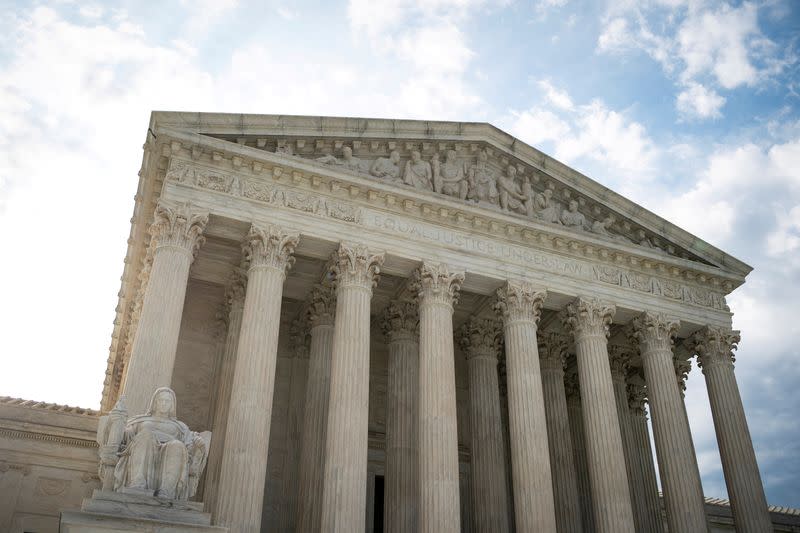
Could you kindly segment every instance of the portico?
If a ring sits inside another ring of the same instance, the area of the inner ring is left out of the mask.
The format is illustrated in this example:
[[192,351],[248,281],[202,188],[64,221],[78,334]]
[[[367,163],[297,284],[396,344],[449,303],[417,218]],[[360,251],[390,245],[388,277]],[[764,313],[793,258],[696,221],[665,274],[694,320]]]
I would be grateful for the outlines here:
[[[743,522],[740,531],[762,531],[769,518],[729,355],[737,342],[724,296],[741,284],[751,268],[490,125],[330,118],[154,113],[147,141],[103,403],[108,410],[120,395],[145,399],[155,385],[172,385],[185,412],[178,415],[192,427],[214,432],[202,499],[215,522],[236,531],[371,531],[379,523],[386,531],[590,531],[659,531],[652,503],[658,499],[644,409],[651,415],[670,532],[707,530],[697,464],[673,361],[675,344],[700,355],[709,390],[734,512],[756,518]],[[501,202],[494,184],[499,180],[509,201]]]

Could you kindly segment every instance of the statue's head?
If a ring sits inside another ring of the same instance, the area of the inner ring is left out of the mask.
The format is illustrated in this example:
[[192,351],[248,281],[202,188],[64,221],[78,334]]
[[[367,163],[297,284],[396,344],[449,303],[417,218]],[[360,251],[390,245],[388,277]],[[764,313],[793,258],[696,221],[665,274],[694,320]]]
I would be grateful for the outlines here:
[[508,165],[507,168],[507,175],[508,177],[513,179],[516,177],[517,173],[517,168],[512,165]]
[[447,150],[446,155],[446,162],[451,163],[455,162],[456,156],[456,151],[451,149],[452,150]]
[[393,150],[390,154],[390,160],[395,163],[398,163],[400,159],[400,155],[398,151],[397,150]]
[[419,151],[417,150],[413,150],[411,153],[412,160],[415,162],[419,162],[421,158],[421,155]]
[[577,212],[578,208],[578,202],[575,200],[571,200],[569,203],[569,211],[573,213]]
[[162,387],[155,390],[155,391],[151,397],[147,412],[147,416],[159,416],[172,419],[176,419],[176,397],[174,391],[168,387]]
[[345,159],[350,159],[352,156],[352,148],[348,147],[350,146],[345,146],[343,149],[343,155]]

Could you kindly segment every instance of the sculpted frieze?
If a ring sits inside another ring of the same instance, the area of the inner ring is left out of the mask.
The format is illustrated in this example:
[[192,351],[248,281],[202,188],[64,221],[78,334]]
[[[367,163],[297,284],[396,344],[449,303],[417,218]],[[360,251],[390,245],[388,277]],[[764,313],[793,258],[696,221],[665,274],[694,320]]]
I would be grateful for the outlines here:
[[[500,162],[490,157],[487,149],[480,149],[475,156],[464,157],[457,150],[448,149],[433,153],[426,161],[416,143],[406,143],[406,162],[402,163],[403,153],[393,148],[388,155],[369,160],[353,156],[353,148],[338,142],[342,156],[331,155],[304,157],[315,162],[425,191],[429,191],[517,215],[587,233],[616,242],[638,245],[658,253],[677,255],[674,247],[660,243],[657,238],[640,229],[632,229],[629,223],[622,224],[611,214],[601,212],[596,204],[593,213],[588,199],[571,197],[569,191],[564,190],[564,204],[557,199],[554,183],[542,180],[539,172],[531,168]],[[293,156],[286,144],[279,143],[274,153]]]
[[[179,160],[172,160],[166,178],[180,184],[220,192],[302,212],[361,225],[469,252],[488,256],[579,279],[596,281],[695,305],[724,311],[728,310],[723,294],[706,288],[636,271],[595,259],[591,262],[576,260],[524,246],[520,246],[453,230],[440,226],[376,211],[365,210],[356,204],[319,194],[303,192],[267,182],[257,177],[240,177],[219,172]],[[574,199],[559,213],[559,205],[552,201],[552,191],[548,189],[534,195],[530,207],[541,216],[553,217],[562,226],[575,225],[585,229],[589,224],[577,208],[578,202]],[[499,203],[501,186],[492,171],[476,163],[475,168],[463,168],[463,173],[476,184],[482,183],[483,187],[477,194],[478,202],[490,204],[495,190]],[[433,186],[434,174],[430,164],[420,158],[418,151],[405,166],[404,180],[421,180]],[[504,175],[510,185],[516,175],[516,168],[509,165]],[[447,175],[452,177],[460,174],[451,167]],[[462,191],[450,188],[451,193],[460,195]],[[443,179],[440,168],[437,180]],[[391,159],[384,168],[395,163]],[[520,186],[515,192],[525,190]],[[443,191],[445,182],[440,183]]]

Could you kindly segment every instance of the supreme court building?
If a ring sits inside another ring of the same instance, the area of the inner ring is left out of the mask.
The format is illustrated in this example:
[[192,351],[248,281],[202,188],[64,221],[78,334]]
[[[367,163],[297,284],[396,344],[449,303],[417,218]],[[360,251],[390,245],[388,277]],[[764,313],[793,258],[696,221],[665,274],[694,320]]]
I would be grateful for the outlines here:
[[[734,372],[734,355],[740,332],[733,330],[725,296],[744,282],[749,266],[489,124],[376,119],[154,112],[147,133],[101,406],[108,413],[123,395],[130,414],[143,413],[155,388],[169,385],[177,395],[177,417],[193,429],[213,432],[208,462],[197,496],[213,523],[231,531],[610,532],[798,531],[800,518],[768,508]],[[705,377],[730,501],[718,506],[704,497],[684,400],[685,381],[694,356]],[[72,449],[44,478],[57,479],[54,468],[77,473],[60,505],[73,508],[97,486],[91,466],[98,450],[78,441],[91,439],[93,412],[76,413],[65,408],[53,446]],[[17,494],[42,488],[21,467],[14,470]],[[10,526],[27,511],[0,506]],[[0,453],[10,457],[9,437],[0,431]],[[0,426],[23,414],[9,415],[0,401]]]

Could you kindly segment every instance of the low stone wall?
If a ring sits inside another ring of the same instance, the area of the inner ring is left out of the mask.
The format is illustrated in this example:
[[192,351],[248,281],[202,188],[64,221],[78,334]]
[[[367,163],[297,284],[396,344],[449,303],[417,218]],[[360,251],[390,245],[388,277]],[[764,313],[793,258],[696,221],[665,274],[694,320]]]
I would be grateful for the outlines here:
[[97,445],[95,441],[98,413],[91,410],[4,397],[0,397],[0,531],[12,533],[34,532],[39,533],[57,533],[59,528],[59,515],[62,510],[79,510],[82,499],[91,495],[100,485],[97,473]]

